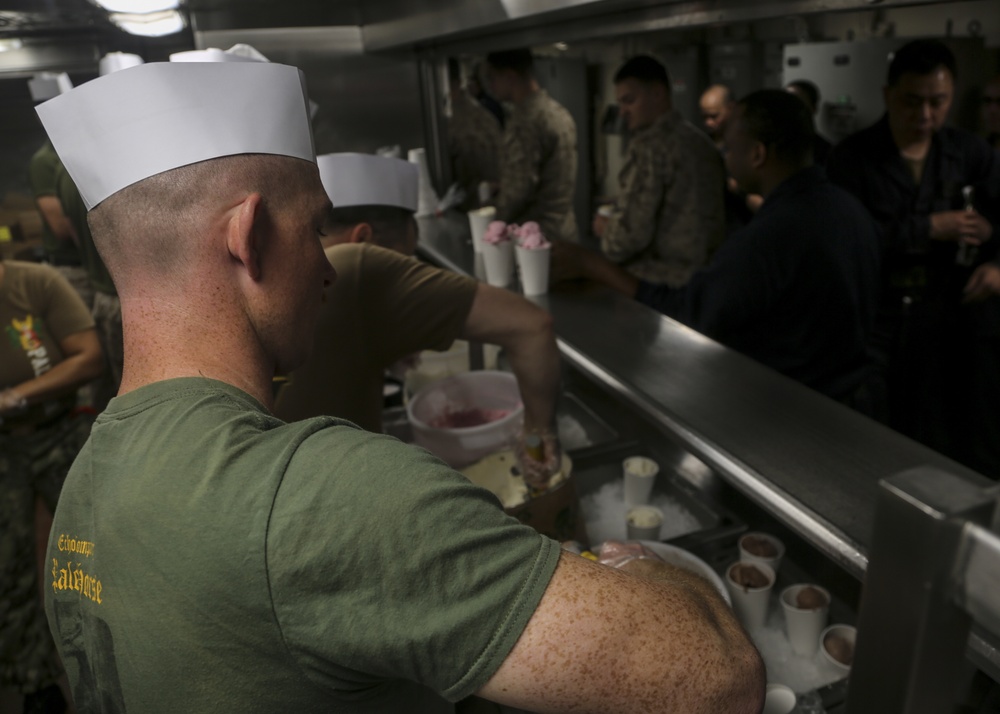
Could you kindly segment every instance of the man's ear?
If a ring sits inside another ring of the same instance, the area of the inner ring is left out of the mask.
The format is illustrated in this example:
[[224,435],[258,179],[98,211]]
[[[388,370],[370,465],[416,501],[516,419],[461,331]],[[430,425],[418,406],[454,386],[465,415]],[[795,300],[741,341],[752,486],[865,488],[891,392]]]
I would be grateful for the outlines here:
[[756,141],[751,150],[750,158],[751,166],[755,169],[759,169],[766,163],[768,156],[768,149],[762,142]]
[[373,230],[370,224],[366,223],[359,223],[352,228],[349,235],[349,243],[372,243]]
[[259,193],[251,193],[235,209],[235,213],[231,216],[227,228],[227,245],[230,255],[235,259],[242,263],[250,278],[255,281],[260,278],[260,241],[261,197]]

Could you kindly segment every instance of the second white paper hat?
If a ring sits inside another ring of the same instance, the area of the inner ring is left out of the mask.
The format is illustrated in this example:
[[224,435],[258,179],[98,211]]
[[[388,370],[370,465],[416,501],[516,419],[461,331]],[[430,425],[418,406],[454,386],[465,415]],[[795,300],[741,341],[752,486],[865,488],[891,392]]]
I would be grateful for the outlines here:
[[316,163],[302,73],[298,69],[284,65],[263,63],[155,63],[144,65],[96,79],[43,104],[36,110],[53,144],[89,210],[113,194],[134,183],[172,169],[219,157],[255,153],[288,156]]
[[319,156],[317,161],[323,185],[335,209],[344,207],[378,205],[399,207],[411,211],[416,211],[418,203],[418,169],[414,164],[398,159],[358,153],[340,153]]

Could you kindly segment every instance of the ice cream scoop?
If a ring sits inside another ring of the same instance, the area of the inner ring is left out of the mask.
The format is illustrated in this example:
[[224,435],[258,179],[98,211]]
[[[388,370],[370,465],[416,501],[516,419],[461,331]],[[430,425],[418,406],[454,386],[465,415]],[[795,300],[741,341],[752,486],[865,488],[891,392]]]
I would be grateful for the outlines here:
[[745,588],[759,588],[766,587],[770,582],[770,578],[764,573],[753,565],[747,564],[737,564],[730,569],[730,575],[733,581]]
[[771,541],[763,537],[750,535],[744,538],[742,544],[745,550],[754,555],[765,558],[772,558],[778,556],[778,551]]
[[852,663],[854,654],[854,644],[844,637],[832,633],[825,636],[823,643],[824,647],[829,655],[838,662],[849,667]]
[[482,240],[485,244],[494,245],[511,240],[508,230],[508,225],[501,221],[493,221],[488,226]]
[[828,600],[822,591],[814,587],[806,586],[798,592],[795,603],[798,608],[810,610],[822,608],[828,605]]
[[522,225],[518,231],[518,245],[522,248],[530,250],[544,249],[550,247],[551,244],[546,240],[540,229],[538,223],[531,221]]

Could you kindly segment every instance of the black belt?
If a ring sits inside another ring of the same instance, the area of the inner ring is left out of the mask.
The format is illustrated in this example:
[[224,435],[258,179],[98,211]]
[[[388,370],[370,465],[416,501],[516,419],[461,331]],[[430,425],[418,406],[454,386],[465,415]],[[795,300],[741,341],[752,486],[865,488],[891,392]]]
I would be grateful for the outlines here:
[[46,260],[49,264],[55,267],[82,267],[82,264],[80,260],[75,258],[62,258],[49,255]]

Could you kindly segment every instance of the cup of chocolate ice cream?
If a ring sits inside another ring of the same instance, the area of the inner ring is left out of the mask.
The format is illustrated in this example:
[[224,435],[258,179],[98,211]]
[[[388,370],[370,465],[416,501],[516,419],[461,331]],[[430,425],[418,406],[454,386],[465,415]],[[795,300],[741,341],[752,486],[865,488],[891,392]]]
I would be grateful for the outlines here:
[[856,634],[856,629],[852,626],[841,624],[835,624],[823,630],[818,641],[821,659],[827,669],[845,676],[849,673],[854,657]]
[[759,563],[767,565],[776,572],[779,570],[785,551],[785,546],[780,540],[768,534],[759,532],[750,532],[745,534],[740,538],[738,544],[741,562]]
[[661,529],[664,521],[664,515],[662,510],[653,506],[641,505],[630,508],[627,512],[626,519],[627,536],[629,540],[648,540],[659,541]]
[[727,567],[725,581],[731,596],[734,610],[740,620],[749,631],[763,627],[766,620],[770,595],[775,581],[775,572],[770,566],[760,563],[737,562]]
[[785,618],[787,635],[794,651],[802,657],[813,657],[816,653],[820,634],[826,625],[829,610],[830,598],[829,592],[820,586],[809,584],[797,584],[784,589],[781,594],[780,599]]

